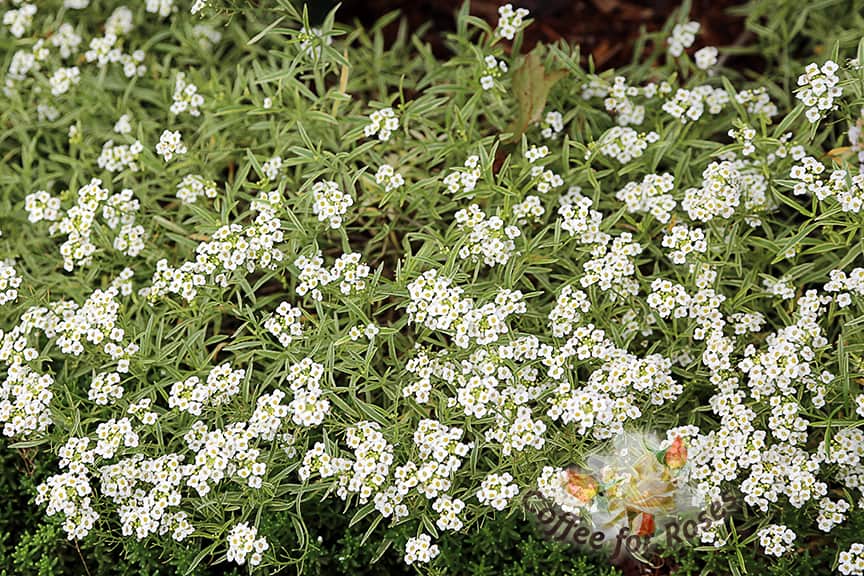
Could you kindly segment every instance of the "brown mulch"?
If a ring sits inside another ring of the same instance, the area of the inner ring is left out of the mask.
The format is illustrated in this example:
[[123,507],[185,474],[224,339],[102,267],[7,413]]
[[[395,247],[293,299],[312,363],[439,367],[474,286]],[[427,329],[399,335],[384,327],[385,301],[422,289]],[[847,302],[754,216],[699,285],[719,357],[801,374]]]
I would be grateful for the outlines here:
[[[583,55],[591,54],[597,70],[619,67],[631,61],[635,42],[643,29],[650,31],[658,31],[680,5],[680,1],[665,0],[513,0],[513,6],[528,8],[535,23],[526,30],[524,49],[529,49],[538,42],[550,43],[562,39],[581,46]],[[356,19],[368,26],[384,13],[399,9],[413,29],[427,22],[432,24],[424,38],[438,55],[444,56],[447,52],[439,33],[454,29],[454,15],[461,5],[463,0],[346,0],[337,12],[337,19],[346,22]],[[746,3],[739,0],[693,0],[689,18],[699,21],[702,27],[694,49],[708,45],[721,47],[739,43],[744,39],[743,17],[728,15],[728,8]],[[502,0],[474,0],[471,4],[471,14],[488,20],[493,26],[498,20],[498,6],[508,3]],[[395,34],[395,25],[390,32]]]

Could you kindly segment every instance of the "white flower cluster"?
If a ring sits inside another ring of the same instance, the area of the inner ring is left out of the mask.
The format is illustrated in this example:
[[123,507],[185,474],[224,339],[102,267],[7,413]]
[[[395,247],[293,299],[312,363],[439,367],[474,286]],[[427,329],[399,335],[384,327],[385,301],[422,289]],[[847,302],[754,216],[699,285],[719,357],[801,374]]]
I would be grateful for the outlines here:
[[28,219],[32,224],[43,220],[51,221],[55,221],[59,218],[61,203],[60,198],[54,197],[44,190],[40,190],[28,195],[25,200],[25,209],[28,214]]
[[382,164],[377,171],[375,175],[375,180],[377,184],[384,186],[385,192],[389,192],[397,189],[403,186],[405,182],[403,176],[394,170],[392,166],[388,164]]
[[411,538],[407,541],[405,549],[404,561],[408,566],[415,563],[428,563],[433,559],[439,555],[439,548],[436,544],[432,544],[431,537],[427,534],[423,534]]
[[176,193],[177,198],[184,204],[192,204],[196,202],[198,198],[203,196],[211,199],[217,197],[217,187],[214,181],[206,179],[202,176],[195,174],[187,174],[177,186]]
[[171,114],[178,115],[187,112],[194,117],[200,116],[200,108],[204,103],[204,98],[198,93],[198,89],[196,85],[186,81],[185,73],[178,72],[175,79],[175,86],[173,96],[173,102],[170,108]]
[[[604,132],[599,141],[599,152],[608,157],[613,158],[622,164],[627,164],[633,160],[642,156],[649,144],[657,141],[660,137],[656,132],[640,133],[629,127],[615,126]],[[591,155],[589,151],[587,157]]]
[[345,215],[354,202],[350,194],[346,193],[341,190],[336,182],[332,181],[319,181],[314,184],[312,188],[312,193],[314,197],[313,211],[321,222],[327,222],[332,229],[338,229],[342,224],[344,215]]
[[362,262],[360,253],[343,254],[329,270],[323,267],[324,262],[320,252],[311,258],[300,256],[295,260],[294,264],[300,271],[299,278],[300,282],[296,289],[298,295],[303,296],[309,292],[314,300],[322,301],[323,295],[320,288],[332,283],[339,281],[340,292],[344,295],[361,292],[366,289],[366,281],[371,271],[368,265]]
[[32,25],[33,17],[37,12],[36,4],[24,3],[17,9],[9,10],[3,14],[3,24],[9,27],[10,32],[15,38],[20,38],[29,30]]
[[590,198],[582,196],[579,192],[578,187],[572,187],[568,193],[567,197],[562,196],[558,213],[561,218],[561,228],[568,232],[570,236],[576,236],[579,242],[585,244],[606,244],[611,239],[608,235],[600,231],[600,226],[603,221],[603,214],[592,209],[593,204]]
[[227,403],[230,398],[240,392],[240,384],[246,373],[244,369],[231,370],[230,363],[226,362],[211,369],[204,384],[202,384],[197,376],[193,376],[184,381],[173,383],[168,400],[169,407],[197,416],[201,415],[203,408],[210,406],[216,406]]
[[306,427],[316,426],[322,423],[325,417],[330,411],[330,401],[323,397],[324,392],[321,386],[321,380],[324,375],[324,369],[322,365],[315,362],[307,357],[300,362],[292,365],[289,370],[290,386],[295,396],[289,405],[289,409],[292,414],[292,419],[295,424]]
[[829,273],[830,281],[824,285],[825,291],[831,293],[837,293],[834,299],[841,308],[849,307],[852,303],[852,294],[864,298],[864,268],[856,267],[848,275],[842,270],[833,270]]
[[302,315],[302,311],[298,308],[293,307],[289,302],[281,302],[272,315],[265,321],[264,325],[265,329],[277,338],[282,346],[287,347],[296,339],[302,336],[302,326],[299,320]]
[[99,68],[104,68],[110,63],[120,63],[123,68],[124,75],[129,78],[146,74],[146,67],[142,64],[145,58],[145,53],[141,50],[134,51],[131,55],[123,52],[120,46],[122,42],[122,37],[133,29],[133,15],[130,9],[123,5],[114,10],[106,21],[104,26],[105,34],[101,37],[94,37],[89,44],[89,50],[85,52],[85,61],[90,62],[96,62]]
[[695,62],[698,68],[704,70],[708,70],[716,64],[718,60],[718,54],[719,52],[717,48],[712,46],[707,46],[695,51],[694,56]]
[[553,110],[546,113],[542,122],[541,123],[541,135],[547,139],[557,139],[564,127],[563,117],[561,113]]
[[18,295],[18,290],[22,284],[22,279],[18,274],[14,266],[15,264],[14,260],[8,259],[0,261],[0,306],[17,301]]
[[686,210],[691,219],[703,222],[709,221],[716,217],[723,218],[730,218],[740,203],[742,182],[741,174],[733,162],[712,162],[702,173],[703,183],[701,188],[690,188],[685,191],[685,196],[681,204],[682,208]]
[[622,189],[616,193],[616,198],[626,204],[629,213],[639,212],[651,214],[658,221],[664,224],[669,221],[672,211],[676,208],[676,203],[671,193],[674,187],[674,175],[667,173],[661,175],[655,174],[647,174],[640,183],[630,182]]
[[819,512],[817,518],[817,522],[819,529],[825,532],[830,532],[834,527],[843,523],[850,508],[850,504],[845,500],[839,500],[835,501],[826,497],[819,501]]
[[782,525],[771,524],[758,531],[759,541],[766,554],[781,557],[792,550],[792,545],[796,538],[796,534],[787,527]]
[[499,18],[498,25],[495,31],[497,37],[513,40],[515,36],[524,26],[524,20],[529,14],[529,10],[522,8],[514,9],[510,3],[498,8]]
[[264,537],[257,538],[257,528],[249,526],[248,522],[244,522],[235,525],[229,532],[228,537],[228,545],[227,560],[242,565],[248,560],[250,566],[256,566],[260,564],[263,558],[263,553],[269,549],[269,545],[267,541]]
[[699,228],[690,228],[684,224],[677,224],[669,231],[663,234],[662,246],[671,249],[669,256],[673,263],[678,264],[683,264],[687,263],[688,256],[694,253],[704,253],[708,250],[704,232]]
[[596,245],[592,250],[592,259],[587,261],[583,265],[584,274],[580,279],[580,284],[585,288],[596,284],[604,291],[610,291],[614,295],[637,295],[639,286],[637,281],[632,278],[636,271],[634,257],[642,253],[643,248],[639,243],[633,242],[631,233],[626,232],[614,238],[611,244],[605,243]]
[[506,472],[502,474],[497,474],[493,473],[486,476],[476,494],[477,497],[481,504],[486,504],[497,510],[504,510],[507,506],[510,500],[519,493],[519,488],[513,483],[513,476]]
[[513,206],[513,216],[517,224],[522,225],[526,224],[530,220],[536,222],[540,222],[545,213],[545,209],[542,204],[539,197],[532,195],[528,195],[522,202],[518,203]]
[[91,382],[88,394],[88,399],[100,405],[106,405],[111,404],[122,397],[124,391],[123,387],[119,384],[121,377],[117,372],[104,372],[96,375]]
[[701,85],[690,90],[679,88],[671,99],[665,101],[662,108],[666,113],[679,120],[682,124],[698,121],[705,112],[706,104],[709,113],[715,115],[721,112],[730,99],[725,90],[707,85]]
[[80,72],[77,66],[56,69],[49,80],[52,95],[59,96],[68,92],[72,85],[77,85],[80,81]]
[[262,163],[262,171],[267,178],[272,181],[277,179],[282,169],[283,161],[280,156],[275,156]]
[[864,575],[864,544],[860,543],[853,543],[848,550],[840,552],[839,559],[838,571],[845,576],[860,576]]
[[46,513],[50,517],[61,511],[65,517],[63,528],[70,540],[79,540],[90,532],[99,516],[93,508],[91,495],[93,491],[85,475],[70,472],[51,476],[42,484],[37,487],[36,504],[47,504]]
[[139,171],[138,160],[140,155],[143,150],[143,145],[137,139],[132,145],[114,145],[113,140],[108,140],[103,146],[101,153],[97,160],[98,166],[111,172],[121,172],[127,169],[133,172]]
[[464,164],[464,168],[455,168],[445,177],[443,181],[447,189],[450,194],[466,193],[468,198],[474,197],[469,194],[473,192],[480,177],[481,171],[479,164],[479,156],[475,155],[471,155],[466,160]]
[[499,78],[508,71],[508,66],[504,60],[498,60],[492,55],[487,55],[484,59],[484,66],[482,71],[482,75],[480,79],[480,84],[483,90],[491,90],[495,85],[495,80]]
[[273,269],[283,258],[283,253],[275,246],[284,240],[279,221],[269,209],[259,206],[261,210],[253,223],[245,227],[238,224],[223,226],[214,233],[210,241],[200,243],[196,249],[196,260],[184,262],[179,268],[171,268],[165,259],[158,261],[150,286],[140,292],[152,302],[168,294],[178,294],[189,302],[195,299],[200,288],[208,285],[207,278],[211,276],[217,285],[228,287],[228,273],[244,269],[250,274],[260,267]]
[[506,320],[510,315],[524,313],[526,309],[521,292],[501,289],[493,301],[476,308],[472,298],[462,299],[463,289],[457,286],[451,288],[452,279],[438,275],[438,270],[429,270],[413,281],[408,286],[410,301],[407,310],[410,321],[424,326],[432,330],[453,331],[456,345],[465,349],[473,339],[480,345],[495,343],[501,335],[509,332]]
[[156,14],[163,18],[168,17],[173,11],[177,11],[174,5],[174,0],[146,0],[145,8],[146,12]]
[[699,32],[701,25],[697,22],[691,21],[684,24],[676,24],[673,29],[671,36],[667,38],[667,43],[669,47],[669,53],[673,56],[678,57],[682,55],[685,48],[691,47],[694,42],[696,34]]
[[804,73],[799,76],[797,80],[798,88],[795,93],[797,99],[801,101],[807,108],[805,116],[811,123],[815,123],[836,107],[835,98],[841,97],[843,90],[839,83],[839,77],[835,74],[840,67],[834,62],[828,59],[821,67],[815,63],[811,63],[806,66]]
[[765,87],[760,87],[741,91],[734,96],[737,102],[745,107],[747,113],[754,116],[761,115],[769,119],[778,114],[778,110],[776,105],[772,103]]
[[793,194],[798,195],[811,194],[821,201],[825,201],[829,198],[833,198],[840,204],[842,211],[858,213],[864,208],[864,174],[859,173],[852,176],[845,170],[836,170],[832,171],[827,182],[821,177],[826,169],[824,165],[816,159],[810,156],[803,156],[790,170],[790,177],[797,181],[793,188]]
[[551,329],[554,336],[559,338],[569,336],[577,326],[581,323],[582,315],[587,313],[590,309],[590,302],[586,294],[580,290],[575,290],[572,285],[563,287],[556,300],[556,305],[550,312],[548,318]]
[[392,132],[397,131],[400,125],[399,120],[392,108],[388,107],[372,112],[369,117],[370,122],[364,129],[364,135],[367,137],[377,136],[380,141],[387,141],[390,139]]
[[169,162],[173,158],[178,155],[182,155],[188,153],[188,148],[182,140],[182,134],[178,131],[172,131],[165,129],[160,136],[160,140],[156,147],[156,153],[162,155],[165,162]]
[[458,252],[461,259],[475,261],[481,258],[486,266],[505,265],[515,253],[516,249],[514,239],[521,235],[519,228],[513,225],[507,226],[499,216],[488,217],[475,203],[455,213],[455,221],[459,230],[466,233],[465,242]]

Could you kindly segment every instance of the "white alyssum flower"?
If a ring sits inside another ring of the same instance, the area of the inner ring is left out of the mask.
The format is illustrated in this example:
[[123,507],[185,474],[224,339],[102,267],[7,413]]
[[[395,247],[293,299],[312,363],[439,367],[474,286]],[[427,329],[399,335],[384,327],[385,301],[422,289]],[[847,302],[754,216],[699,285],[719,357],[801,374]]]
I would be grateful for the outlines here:
[[507,226],[499,216],[487,217],[475,203],[455,213],[455,219],[458,229],[466,233],[465,242],[459,251],[460,258],[476,261],[481,258],[487,266],[503,265],[507,263],[515,252],[516,248],[514,240],[522,234],[519,228],[513,225]]
[[668,255],[674,264],[682,264],[686,263],[689,255],[693,253],[704,253],[708,250],[704,232],[699,228],[690,228],[684,224],[677,224],[669,231],[664,234],[662,242],[663,247],[672,249]]
[[377,171],[375,175],[376,184],[383,185],[386,192],[389,192],[398,189],[404,185],[404,177],[400,174],[389,164],[382,164]]
[[864,575],[864,544],[860,543],[853,543],[848,550],[840,551],[839,560],[838,571],[845,576],[860,576]]
[[616,193],[616,198],[626,204],[629,213],[639,212],[652,214],[657,221],[665,224],[670,220],[671,212],[675,209],[676,203],[671,193],[674,187],[674,175],[667,173],[661,174],[647,174],[641,182],[630,182],[622,189]]
[[328,223],[331,229],[336,229],[342,226],[343,219],[349,208],[353,205],[354,201],[350,194],[343,192],[335,181],[319,181],[314,184],[311,190],[314,198],[313,211],[317,216],[319,221]]
[[514,9],[510,3],[498,8],[499,18],[498,25],[495,31],[497,37],[513,40],[515,36],[525,25],[524,20],[529,14],[529,10],[522,8]]
[[675,57],[679,57],[683,53],[684,49],[689,47],[694,43],[696,34],[699,32],[701,25],[697,22],[691,21],[684,24],[676,24],[673,29],[672,34],[667,40],[669,47],[669,53]]
[[37,11],[36,4],[24,3],[17,9],[8,10],[3,16],[3,24],[9,27],[10,33],[17,38],[21,38],[29,29],[32,25],[33,17]]
[[163,156],[164,161],[168,162],[177,155],[181,155],[186,154],[188,150],[186,146],[182,141],[182,134],[178,131],[163,130],[159,142],[156,146],[156,152]]
[[[633,129],[628,127],[614,126],[605,132],[597,143],[600,153],[621,163],[626,164],[642,156],[648,145],[657,141],[660,137],[656,132],[640,133]],[[591,155],[588,151],[586,158]]]
[[128,114],[122,114],[119,118],[115,124],[113,129],[115,133],[123,135],[127,135],[132,131],[131,120],[131,116]]
[[766,554],[778,557],[781,557],[792,550],[792,545],[796,538],[796,534],[784,525],[771,524],[758,531],[759,541]]
[[99,167],[112,172],[121,172],[127,169],[136,173],[139,169],[138,162],[140,155],[143,150],[143,146],[140,141],[136,140],[130,145],[115,145],[112,139],[104,143],[101,153],[97,159]]
[[146,0],[145,8],[146,12],[158,14],[160,17],[164,18],[170,15],[176,8],[174,5],[174,0]]
[[77,66],[73,66],[66,68],[58,68],[50,78],[49,83],[52,95],[57,96],[64,94],[69,91],[70,87],[79,83],[80,79],[80,72]]
[[506,472],[502,474],[497,474],[493,473],[486,476],[476,494],[477,498],[481,504],[486,504],[497,510],[504,510],[507,506],[510,500],[519,493],[519,488],[513,483],[513,476]]
[[716,217],[723,218],[730,218],[740,203],[742,180],[741,174],[733,162],[713,162],[702,172],[703,184],[701,189],[693,188],[687,189],[681,205],[687,212],[691,219],[703,222],[709,221]]
[[228,537],[228,543],[227,560],[235,562],[239,565],[243,565],[248,561],[250,566],[256,566],[260,564],[263,558],[263,553],[269,549],[269,545],[267,541],[264,537],[257,537],[257,528],[253,526],[249,526],[248,522],[237,523],[229,532]]
[[712,46],[707,46],[702,48],[694,53],[695,62],[698,68],[704,70],[708,70],[716,64],[718,60],[718,54],[719,52],[717,48]]
[[399,120],[392,108],[388,107],[372,112],[369,117],[369,122],[364,129],[364,135],[367,137],[377,136],[380,141],[388,141],[394,131],[398,130],[400,125]]
[[261,167],[263,173],[266,178],[272,181],[277,179],[282,170],[283,161],[281,156],[274,156],[263,163]]
[[493,55],[487,55],[484,59],[480,80],[480,84],[483,90],[487,91],[491,89],[495,86],[495,81],[502,77],[508,71],[508,67],[505,61],[496,59]]
[[177,72],[175,80],[175,86],[173,96],[173,102],[170,108],[171,114],[178,115],[187,112],[194,117],[200,116],[200,108],[204,103],[204,98],[198,93],[198,89],[196,85],[186,81],[185,73]]
[[302,311],[298,308],[294,307],[288,302],[281,302],[272,315],[265,321],[264,325],[265,329],[277,338],[282,346],[288,347],[294,340],[302,336],[302,326],[299,320],[302,315]]
[[481,175],[480,159],[478,155],[471,155],[465,160],[463,168],[453,168],[449,174],[444,178],[443,182],[446,187],[448,192],[452,194],[462,193],[466,194],[469,199],[473,197],[471,194],[474,190]]
[[176,197],[185,204],[194,204],[199,197],[214,198],[217,196],[217,187],[214,181],[206,179],[202,176],[195,174],[187,174],[177,186],[176,191]]
[[808,108],[805,115],[811,123],[815,123],[836,107],[835,99],[841,97],[844,89],[838,85],[840,80],[836,73],[839,67],[835,62],[828,60],[821,67],[815,63],[811,63],[806,66],[804,73],[799,76],[797,80],[798,87],[795,92],[796,98],[802,102]]
[[419,563],[423,564],[428,563],[439,555],[439,548],[436,544],[432,544],[431,537],[427,534],[422,534],[418,536],[410,538],[406,544],[404,562],[408,565]]

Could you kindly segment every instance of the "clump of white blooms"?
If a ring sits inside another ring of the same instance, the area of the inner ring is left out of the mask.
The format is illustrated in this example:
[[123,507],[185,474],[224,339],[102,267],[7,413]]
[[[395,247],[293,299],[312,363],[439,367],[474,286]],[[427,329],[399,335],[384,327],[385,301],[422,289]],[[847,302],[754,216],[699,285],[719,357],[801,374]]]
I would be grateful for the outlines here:
[[182,155],[188,152],[187,146],[183,143],[181,133],[177,131],[164,130],[160,136],[159,141],[156,146],[156,153],[162,155],[165,162],[168,162],[177,155]]
[[481,171],[479,161],[479,156],[475,155],[471,155],[465,160],[463,168],[455,168],[445,177],[443,182],[451,194],[464,193],[470,194],[474,190],[481,175]]
[[196,202],[199,197],[215,198],[217,194],[217,187],[215,182],[196,174],[187,174],[177,186],[176,193],[177,198],[185,204],[192,204]]
[[229,532],[227,539],[228,543],[227,560],[235,562],[240,565],[244,564],[248,561],[250,566],[256,566],[260,564],[263,558],[263,553],[269,549],[269,545],[267,541],[264,537],[257,537],[257,528],[248,526],[250,525],[246,522],[236,524]]
[[818,122],[828,112],[836,108],[835,99],[842,96],[843,89],[838,84],[840,79],[836,74],[839,67],[835,62],[828,60],[821,67],[815,63],[811,63],[806,66],[804,73],[799,76],[797,80],[798,88],[795,93],[797,99],[801,101],[807,108],[805,115],[811,123]]
[[3,16],[3,25],[8,26],[11,34],[16,38],[20,38],[32,27],[33,18],[37,12],[36,4],[24,3],[17,9],[12,9],[5,12]]
[[703,182],[701,188],[690,188],[686,190],[681,206],[693,220],[704,222],[709,221],[716,217],[723,218],[730,218],[740,203],[742,182],[741,174],[733,163],[727,162],[712,162],[702,173]]
[[762,546],[766,554],[779,557],[784,555],[792,550],[792,545],[796,538],[795,532],[782,525],[771,524],[761,529],[758,533],[760,545]]
[[114,145],[113,140],[108,140],[103,146],[101,153],[97,160],[98,166],[112,172],[121,172],[127,169],[136,173],[139,169],[138,163],[140,154],[143,150],[143,145],[137,139],[132,145]]
[[392,108],[388,107],[372,112],[369,117],[369,122],[364,129],[364,135],[367,137],[377,136],[380,141],[388,141],[394,131],[398,130],[400,125],[399,120]]
[[674,187],[674,176],[668,173],[661,174],[647,174],[641,182],[630,182],[622,189],[616,193],[616,198],[626,204],[629,212],[634,213],[638,212],[649,213],[661,223],[669,222],[671,211],[675,209],[676,203],[671,193]]
[[405,181],[402,175],[395,171],[395,170],[390,164],[382,164],[377,171],[375,175],[375,180],[377,184],[384,186],[385,191],[389,192],[397,189],[403,186]]
[[519,493],[519,488],[513,483],[513,477],[508,473],[501,474],[489,474],[483,481],[480,488],[477,493],[477,498],[481,504],[486,504],[497,510],[503,510],[507,505],[509,501]]
[[507,226],[499,216],[487,217],[475,203],[455,214],[455,221],[459,229],[466,233],[465,244],[459,249],[459,258],[475,260],[481,259],[488,266],[502,265],[506,264],[514,253],[516,248],[514,240],[520,236],[521,232],[518,227],[511,225]]
[[718,60],[718,49],[712,46],[708,46],[698,50],[694,53],[694,57],[697,67],[703,70],[708,70],[716,64]]
[[696,34],[699,32],[701,25],[697,22],[691,21],[684,24],[676,24],[672,32],[671,36],[667,38],[667,43],[669,47],[669,53],[673,56],[678,57],[682,55],[685,48],[691,47],[694,42]]
[[187,112],[194,117],[200,116],[200,108],[204,103],[204,98],[198,93],[198,89],[196,85],[186,81],[186,75],[182,72],[178,72],[175,79],[175,84],[173,96],[173,102],[170,108],[171,113],[177,115]]
[[302,326],[299,320],[302,315],[302,311],[292,306],[287,302],[282,302],[264,324],[265,329],[277,338],[282,345],[287,347],[297,338],[302,337]]
[[504,60],[498,60],[492,55],[488,55],[483,59],[484,65],[482,71],[482,75],[480,79],[480,84],[483,90],[491,90],[495,85],[495,81],[503,76],[508,70],[508,66]]
[[839,562],[838,571],[842,574],[848,576],[861,576],[864,572],[864,544],[860,543],[853,543],[848,550],[840,551],[839,558]]
[[664,234],[662,242],[662,246],[666,248],[670,248],[669,256],[673,263],[678,264],[683,264],[687,262],[689,256],[694,253],[705,253],[707,249],[707,245],[704,232],[699,228],[688,228],[688,226],[683,224],[677,224],[669,232]]
[[427,534],[421,534],[420,536],[411,538],[406,543],[404,559],[405,563],[409,565],[416,563],[428,563],[433,559],[439,555],[439,548],[436,544],[432,544],[431,537]]
[[640,133],[629,127],[616,126],[609,129],[599,140],[599,152],[605,156],[615,159],[622,164],[626,164],[642,156],[649,144],[656,142],[660,138],[656,132]]
[[529,14],[529,10],[522,8],[514,9],[512,4],[507,4],[498,8],[499,19],[498,25],[495,31],[496,36],[510,40],[513,40],[515,36],[524,26],[524,20]]
[[226,362],[212,369],[203,383],[197,376],[193,376],[184,381],[177,382],[172,386],[168,400],[168,406],[199,417],[205,407],[225,404],[240,391],[240,384],[245,376],[245,369],[232,370],[230,364]]
[[314,198],[313,211],[321,222],[326,222],[333,229],[337,229],[342,225],[343,217],[354,202],[350,194],[343,192],[335,181],[321,181],[315,183],[311,190]]

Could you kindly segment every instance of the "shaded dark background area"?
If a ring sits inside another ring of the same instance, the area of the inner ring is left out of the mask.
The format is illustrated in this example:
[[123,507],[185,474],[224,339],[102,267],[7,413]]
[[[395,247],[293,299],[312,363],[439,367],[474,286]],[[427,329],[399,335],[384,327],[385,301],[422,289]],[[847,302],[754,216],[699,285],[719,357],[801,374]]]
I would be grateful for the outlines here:
[[[525,48],[529,49],[538,42],[550,43],[561,39],[581,46],[584,56],[592,55],[597,69],[618,67],[631,61],[635,42],[641,31],[658,31],[682,2],[677,0],[513,0],[514,7],[527,7],[534,22],[525,32]],[[390,11],[400,10],[411,27],[417,29],[425,23],[432,23],[424,38],[438,55],[443,56],[447,53],[440,33],[454,30],[454,15],[464,0],[343,0],[336,19],[343,22],[359,21],[368,26]],[[740,0],[692,0],[690,18],[701,23],[701,30],[694,47],[739,45],[747,41],[743,17],[728,14],[729,8],[746,4]],[[471,14],[488,20],[493,26],[498,20],[497,8],[509,2],[505,0],[472,0]],[[310,18],[313,22],[320,19],[335,5],[335,1],[321,0],[309,3]],[[392,24],[387,31],[395,35],[396,25]]]

